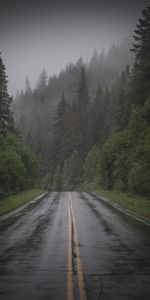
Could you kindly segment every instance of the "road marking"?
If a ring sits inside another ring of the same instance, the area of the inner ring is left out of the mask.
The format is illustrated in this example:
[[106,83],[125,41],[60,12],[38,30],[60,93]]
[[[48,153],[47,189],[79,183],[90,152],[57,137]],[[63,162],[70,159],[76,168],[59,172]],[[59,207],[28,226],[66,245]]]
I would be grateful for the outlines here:
[[72,254],[73,256],[72,249],[72,229],[73,231],[72,225],[71,214],[70,205],[70,201],[69,192],[68,195],[68,232],[69,236],[68,253],[68,265],[67,282],[67,299],[70,300],[74,300],[73,285],[73,269]]
[[68,262],[68,298],[66,299],[70,300],[74,299],[73,292],[73,259],[72,255],[73,253],[72,248],[72,244],[73,234],[74,236],[75,254],[76,254],[77,268],[78,284],[79,288],[80,300],[87,300],[85,288],[83,272],[80,255],[79,245],[77,233],[75,218],[73,209],[72,200],[72,193],[70,192],[68,192],[68,204],[69,224],[69,243]]

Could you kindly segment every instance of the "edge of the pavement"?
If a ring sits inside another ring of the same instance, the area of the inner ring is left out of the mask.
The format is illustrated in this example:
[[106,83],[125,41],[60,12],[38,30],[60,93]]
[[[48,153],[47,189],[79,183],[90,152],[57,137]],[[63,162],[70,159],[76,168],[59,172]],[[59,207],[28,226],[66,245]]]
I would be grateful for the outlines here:
[[0,217],[0,222],[8,218],[9,217],[10,217],[16,214],[24,209],[30,205],[30,204],[35,202],[43,198],[49,194],[51,192],[46,192],[42,194],[41,195],[35,198],[34,198],[26,203],[17,208],[12,211],[1,216]]
[[146,225],[150,226],[150,219],[144,217],[123,207],[113,202],[109,199],[99,194],[92,192],[94,193],[90,193],[92,194],[98,198],[112,207],[113,207],[123,213],[143,223]]

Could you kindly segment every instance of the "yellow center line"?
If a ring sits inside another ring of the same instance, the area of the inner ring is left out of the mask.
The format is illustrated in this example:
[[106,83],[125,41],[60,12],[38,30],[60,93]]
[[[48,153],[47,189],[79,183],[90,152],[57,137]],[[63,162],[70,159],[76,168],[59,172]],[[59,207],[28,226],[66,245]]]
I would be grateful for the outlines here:
[[72,256],[72,222],[71,218],[70,203],[69,192],[68,194],[68,224],[69,236],[68,253],[68,265],[67,282],[67,299],[70,300],[74,300],[73,285],[73,273]]
[[[70,229],[73,230],[74,234],[75,250],[76,255],[77,267],[78,283],[80,296],[80,300],[87,300],[85,288],[83,272],[80,255],[79,244],[78,239],[76,226],[75,217],[73,209],[72,200],[72,193],[68,193],[68,202],[69,220],[69,228],[70,226],[69,233],[69,248],[68,263],[71,259],[71,261],[68,265],[68,271],[71,264],[71,274],[69,271],[68,275],[69,277],[69,272],[71,276],[70,280],[68,277],[68,300],[70,300],[74,298],[69,298],[69,293],[70,281],[71,279],[72,287],[71,285],[72,291],[72,297],[73,295],[73,274],[72,259],[73,258],[69,256],[72,256],[72,249],[70,251],[70,247],[72,248],[72,231],[70,235]],[[70,239],[71,237],[71,241],[70,243]]]

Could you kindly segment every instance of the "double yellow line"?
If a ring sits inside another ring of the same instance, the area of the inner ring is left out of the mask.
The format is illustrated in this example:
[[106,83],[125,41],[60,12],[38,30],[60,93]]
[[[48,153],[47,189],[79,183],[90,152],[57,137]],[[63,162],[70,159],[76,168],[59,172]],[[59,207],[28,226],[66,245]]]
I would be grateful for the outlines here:
[[70,192],[68,192],[68,224],[69,234],[68,253],[68,264],[67,283],[67,300],[74,300],[74,292],[73,273],[73,242],[74,240],[74,245],[75,249],[74,249],[76,256],[77,271],[78,281],[79,292],[80,296],[80,300],[87,300],[85,288],[83,272],[80,255],[78,238],[77,233],[75,219],[72,202],[72,193]]

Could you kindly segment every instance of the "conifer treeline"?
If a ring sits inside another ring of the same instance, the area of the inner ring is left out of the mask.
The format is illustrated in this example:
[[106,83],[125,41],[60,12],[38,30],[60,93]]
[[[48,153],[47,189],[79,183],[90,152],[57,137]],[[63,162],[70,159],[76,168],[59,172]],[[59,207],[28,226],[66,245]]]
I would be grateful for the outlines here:
[[[13,109],[17,126],[19,127],[24,142],[33,150],[35,154],[45,159],[49,156],[51,149],[53,134],[53,125],[58,106],[61,100],[63,92],[67,103],[72,103],[74,100],[80,78],[81,69],[84,63],[81,57],[75,64],[71,63],[67,65],[66,69],[62,70],[58,76],[51,76],[49,79],[45,70],[43,70],[36,85],[35,89],[31,88],[29,81],[27,77],[25,91],[18,92],[15,100],[13,104]],[[103,87],[110,87],[115,80],[119,77],[122,71],[126,66],[127,64],[132,62],[133,58],[129,50],[132,44],[129,39],[125,39],[118,45],[113,44],[107,54],[103,50],[99,55],[96,50],[95,50],[90,61],[85,63],[88,80],[89,93],[91,101],[95,96],[99,83]]]
[[131,191],[139,194],[150,195],[150,88],[150,6],[147,6],[144,10],[135,31],[135,43],[132,50],[135,54],[135,62],[132,70],[128,65],[119,78],[109,89],[98,86],[96,97],[92,100],[89,96],[87,80],[85,68],[82,66],[77,94],[74,101],[71,104],[67,103],[64,97],[59,105],[55,125],[55,136],[53,141],[54,153],[56,154],[55,159],[51,161],[52,171],[51,183],[50,188],[55,189],[75,190],[82,185],[82,188],[91,183],[102,186],[108,189],[116,188],[125,191]]
[[120,78],[121,90],[117,88],[117,96],[114,97],[115,101],[118,99],[119,109],[115,118],[117,125],[115,132],[106,141],[102,147],[96,146],[89,152],[84,165],[84,184],[90,184],[91,182],[109,189],[116,188],[125,191],[131,191],[135,193],[150,196],[150,110],[150,28],[150,6],[147,6],[142,12],[142,17],[140,18],[134,35],[135,43],[132,50],[135,54],[135,62],[132,72],[125,78],[127,79],[125,84],[121,84],[125,74]]
[[[43,173],[46,173],[43,183],[52,190],[73,190],[82,185],[83,188],[87,185],[93,182],[97,185],[101,185],[107,189],[116,188],[126,191],[130,190],[136,193],[149,195],[150,193],[150,117],[150,5],[144,9],[144,11],[135,31],[135,42],[133,49],[135,56],[134,67],[126,66],[119,77],[115,80],[116,76],[112,75],[114,69],[109,70],[107,80],[104,80],[108,65],[106,64],[98,64],[97,58],[97,54],[95,53],[90,63],[85,66],[81,60],[76,66],[69,66],[69,71],[60,75],[59,79],[55,77],[50,79],[49,83],[45,85],[45,88],[38,90],[38,86],[33,92],[29,88],[22,96],[24,100],[17,105],[22,105],[26,113],[22,114],[19,122],[24,138],[30,145],[38,155],[45,159],[45,168]],[[52,105],[48,99],[52,93],[54,101]],[[61,92],[62,98],[56,110],[56,102],[57,104]],[[26,130],[27,122],[29,119],[29,130]],[[74,94],[75,86],[78,86],[76,94]],[[109,75],[113,80],[108,81]],[[89,67],[91,63],[92,65],[89,73]],[[55,103],[55,96],[57,99]]]
[[[12,100],[12,98],[8,95],[7,86],[7,80],[5,67],[3,63],[1,56],[0,58],[0,134],[2,134],[4,135],[7,130],[13,130],[14,128],[13,116],[11,110],[10,112],[10,107]],[[1,52],[0,54],[1,55]]]
[[[85,68],[82,67],[76,96],[71,104],[67,102],[64,95],[63,96],[58,108],[54,125],[54,136],[52,146],[50,166],[52,172],[53,182],[51,188],[64,189],[69,189],[76,188],[84,181],[84,163],[89,152],[96,144],[100,149],[105,141],[113,132],[118,131],[125,127],[128,123],[130,112],[130,108],[127,102],[122,105],[121,99],[125,100],[130,80],[130,71],[128,66],[122,73],[121,76],[109,91],[109,89],[103,89],[99,84],[95,99],[90,99],[88,88],[88,81]],[[57,179],[59,184],[57,186]],[[59,172],[60,176],[57,173]]]
[[1,56],[0,58],[0,199],[28,188],[32,186],[35,182],[37,178],[38,174],[38,165],[36,160],[30,152],[25,145],[22,144],[16,130],[12,112],[10,108],[12,100],[8,93],[7,86],[7,79],[5,67],[3,63]]

